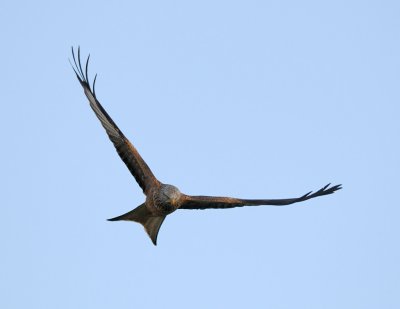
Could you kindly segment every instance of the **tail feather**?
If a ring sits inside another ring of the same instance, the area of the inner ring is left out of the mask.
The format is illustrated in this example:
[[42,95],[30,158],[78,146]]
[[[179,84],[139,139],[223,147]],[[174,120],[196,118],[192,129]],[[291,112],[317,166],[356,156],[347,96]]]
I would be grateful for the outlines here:
[[150,217],[146,222],[146,224],[144,224],[144,227],[147,233],[151,239],[154,245],[157,245],[157,238],[159,230],[166,216],[159,216],[157,217]]
[[147,233],[155,246],[157,243],[157,238],[159,230],[166,216],[154,216],[147,208],[144,203],[136,208],[120,216],[113,218],[107,220],[110,221],[120,221],[120,220],[137,222],[143,225]]

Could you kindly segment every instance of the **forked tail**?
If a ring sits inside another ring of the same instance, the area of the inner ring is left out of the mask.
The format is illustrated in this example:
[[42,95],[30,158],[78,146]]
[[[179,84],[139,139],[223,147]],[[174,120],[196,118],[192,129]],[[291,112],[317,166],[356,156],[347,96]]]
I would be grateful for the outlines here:
[[166,216],[153,216],[147,208],[144,203],[129,212],[120,216],[113,218],[107,220],[110,221],[120,221],[120,220],[137,222],[143,225],[147,233],[155,246],[157,243],[157,236],[160,228]]

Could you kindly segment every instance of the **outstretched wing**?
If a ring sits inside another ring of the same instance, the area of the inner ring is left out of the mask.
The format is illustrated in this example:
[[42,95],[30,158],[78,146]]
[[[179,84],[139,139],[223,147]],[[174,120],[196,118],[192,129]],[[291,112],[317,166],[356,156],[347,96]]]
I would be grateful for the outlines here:
[[71,64],[75,72],[77,77],[80,82],[89,101],[91,107],[95,113],[115,147],[119,155],[130,171],[146,195],[153,186],[159,186],[159,182],[155,177],[146,163],[135,148],[124,135],[104,109],[96,97],[95,90],[95,83],[97,75],[95,77],[93,83],[93,90],[89,83],[88,72],[88,66],[90,55],[88,56],[84,72],[82,68],[80,56],[80,50],[78,46],[77,58],[76,59],[74,51],[72,47],[72,53],[74,65]]
[[297,198],[281,199],[242,199],[227,197],[196,196],[184,196],[184,200],[180,208],[183,209],[201,209],[224,208],[230,208],[246,206],[254,206],[265,205],[282,206],[304,201],[320,196],[331,194],[336,191],[341,189],[341,185],[336,185],[329,188],[330,184],[329,184],[314,193],[310,192],[302,196]]

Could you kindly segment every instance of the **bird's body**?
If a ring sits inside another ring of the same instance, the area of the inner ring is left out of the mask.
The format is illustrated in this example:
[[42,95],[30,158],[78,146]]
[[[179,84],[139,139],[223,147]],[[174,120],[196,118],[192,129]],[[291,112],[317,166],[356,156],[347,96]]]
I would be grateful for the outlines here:
[[196,196],[186,195],[180,192],[178,188],[172,185],[162,183],[155,177],[150,169],[137,150],[124,135],[104,109],[97,99],[95,92],[95,77],[91,88],[88,77],[88,69],[89,57],[87,58],[85,70],[82,68],[79,48],[77,60],[72,48],[72,52],[74,64],[73,68],[77,77],[81,84],[92,108],[115,147],[120,157],[126,165],[146,196],[145,202],[128,213],[108,220],[113,221],[125,220],[138,222],[143,225],[155,246],[157,239],[158,231],[166,216],[179,209],[204,209],[217,208],[221,209],[248,206],[271,205],[278,206],[282,206],[304,201],[316,197],[331,194],[340,189],[341,185],[330,186],[329,184],[314,193],[310,192],[298,198],[280,199],[243,199],[228,197]]

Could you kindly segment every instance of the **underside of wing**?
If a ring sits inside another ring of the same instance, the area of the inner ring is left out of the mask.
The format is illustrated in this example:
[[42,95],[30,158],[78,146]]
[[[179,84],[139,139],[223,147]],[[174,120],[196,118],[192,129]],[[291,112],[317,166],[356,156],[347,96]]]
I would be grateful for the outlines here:
[[93,87],[89,84],[88,71],[88,66],[90,55],[88,57],[86,62],[85,71],[83,70],[80,57],[80,50],[78,47],[77,58],[72,47],[72,53],[74,65],[71,63],[77,77],[80,82],[89,101],[91,107],[95,113],[115,147],[119,155],[130,171],[145,194],[147,194],[152,186],[158,186],[159,183],[144,160],[142,158],[136,149],[124,135],[104,109],[96,97],[95,90],[96,75],[93,82]]
[[258,206],[263,205],[278,206],[282,206],[289,205],[295,203],[304,201],[320,196],[331,194],[336,191],[341,189],[341,185],[336,185],[329,188],[330,184],[326,185],[326,186],[315,192],[310,192],[302,196],[297,198],[279,199],[242,199],[227,197],[198,196],[190,196],[186,195],[180,209],[219,209],[239,207],[246,206]]

